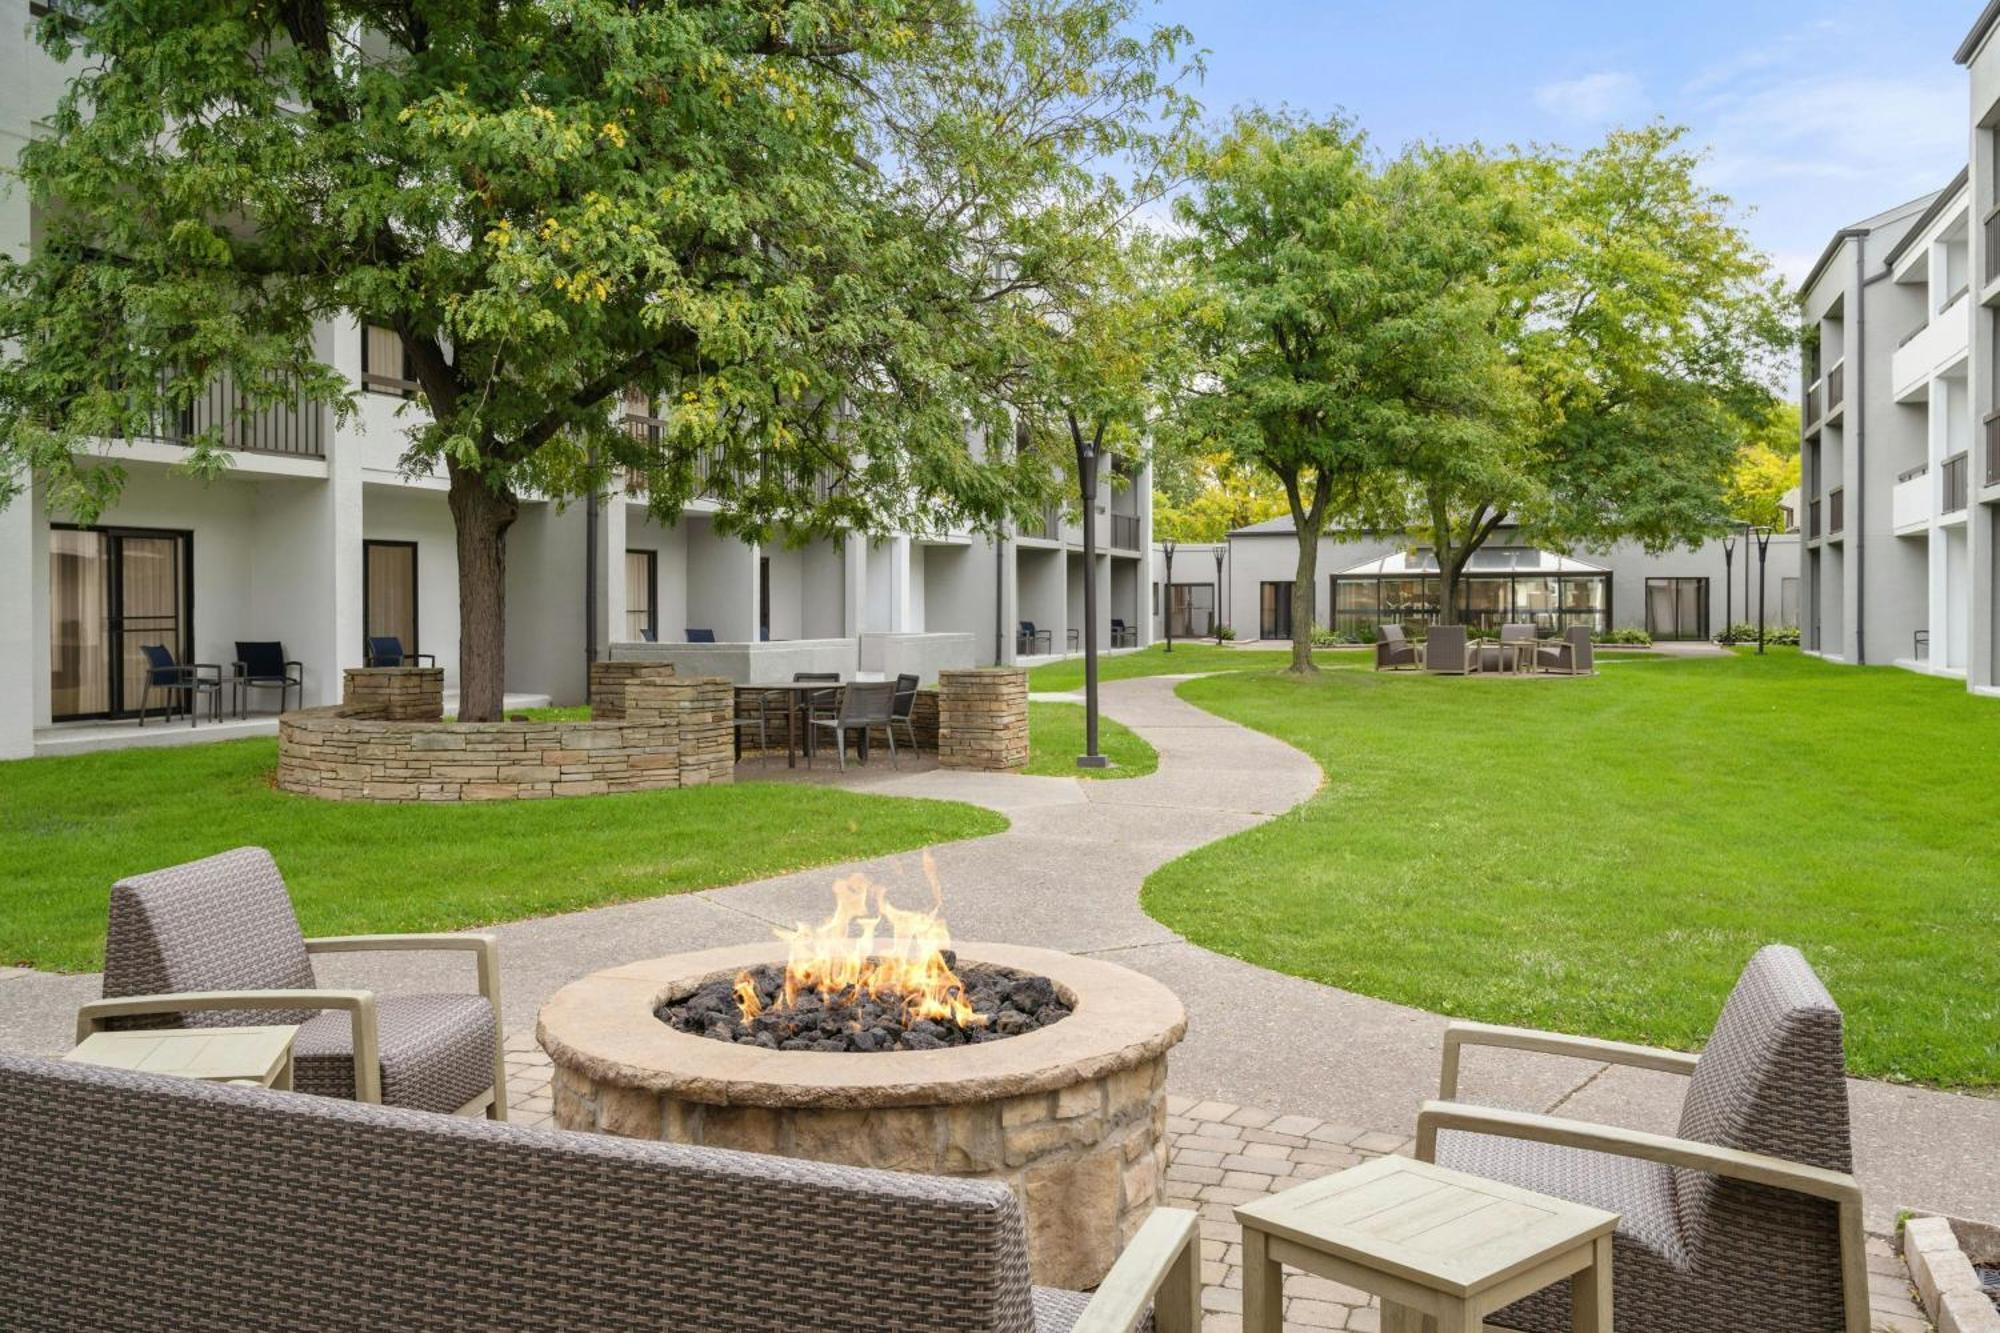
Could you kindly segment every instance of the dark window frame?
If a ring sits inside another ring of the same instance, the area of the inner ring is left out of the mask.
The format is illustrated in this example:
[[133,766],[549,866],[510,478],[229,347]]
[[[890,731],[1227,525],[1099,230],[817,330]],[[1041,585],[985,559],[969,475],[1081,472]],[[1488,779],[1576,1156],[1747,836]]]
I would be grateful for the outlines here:
[[[1500,624],[1534,624],[1540,636],[1552,637],[1570,624],[1590,618],[1594,634],[1608,632],[1612,624],[1613,582],[1610,572],[1599,573],[1465,574],[1458,579],[1458,621],[1473,628],[1494,629]],[[1441,575],[1342,575],[1328,575],[1332,625],[1337,630],[1400,624],[1436,624],[1441,616]],[[1390,609],[1383,605],[1383,584],[1419,583],[1430,604],[1414,610],[1406,603]],[[1555,584],[1554,604],[1546,608],[1532,608],[1522,604],[1520,584],[1545,580]],[[1343,611],[1341,601],[1342,584],[1375,584],[1374,606]],[[1568,584],[1592,582],[1602,586],[1601,606],[1577,608],[1567,605]],[[1508,585],[1504,607],[1476,608],[1469,603],[1473,585],[1488,586],[1501,583]]]
[[392,326],[365,319],[360,322],[360,359],[362,388],[366,392],[412,399],[421,387],[416,379],[412,357],[400,334],[396,334],[402,357],[400,377],[387,375],[371,369],[369,362],[369,334],[372,328],[394,333]]
[[[182,543],[183,567],[179,593],[182,610],[179,642],[174,645],[177,664],[194,661],[195,627],[194,530],[157,528],[128,525],[97,525],[51,522],[50,529],[96,533],[115,540],[127,536],[145,538],[176,538]],[[130,718],[138,715],[138,710],[119,707],[125,691],[121,630],[107,634],[109,661],[106,694],[111,707],[101,712],[51,715],[51,721]],[[107,618],[122,621],[122,563],[113,551],[107,552],[104,596]],[[46,635],[52,627],[45,625],[43,631]],[[185,706],[195,706],[190,697]]]
[[420,627],[421,584],[419,543],[415,540],[393,539],[363,539],[362,578],[364,643],[369,634],[370,611],[368,555],[373,548],[408,548],[411,553],[410,568],[411,590],[411,642],[402,645],[405,657],[415,657],[421,650]]
[[[1710,579],[1706,576],[1668,576],[1649,576],[1644,579],[1643,594],[1647,632],[1654,638],[1662,641],[1703,642],[1709,639],[1711,607]],[[1696,585],[1697,613],[1697,633],[1690,638],[1676,633],[1663,633],[1652,626],[1652,591],[1655,585],[1675,585],[1676,609],[1675,622],[1680,623],[1679,602],[1684,585]]]
[[[1292,599],[1295,589],[1295,582],[1291,580],[1279,581],[1265,581],[1259,582],[1259,638],[1273,640],[1292,638],[1294,632]],[[1274,588],[1281,590],[1281,595],[1267,604],[1267,591]]]
[[[646,622],[643,628],[651,632],[656,642],[659,636],[658,571],[658,550],[649,548],[626,548],[627,557],[637,555],[645,557],[646,579]],[[631,607],[628,592],[626,606],[628,630]]]

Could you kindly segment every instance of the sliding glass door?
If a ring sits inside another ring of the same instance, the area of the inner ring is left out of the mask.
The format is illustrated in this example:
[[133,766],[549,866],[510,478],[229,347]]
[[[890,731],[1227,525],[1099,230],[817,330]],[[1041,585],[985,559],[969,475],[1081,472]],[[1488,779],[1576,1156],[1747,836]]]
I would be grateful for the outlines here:
[[368,638],[391,637],[398,639],[404,655],[419,653],[418,622],[417,546],[416,542],[370,540],[364,542],[364,633]]
[[1708,579],[1690,578],[1648,578],[1645,585],[1647,632],[1653,638],[1663,640],[1699,640],[1707,638],[1708,600]]
[[125,716],[137,713],[145,694],[146,664],[142,649],[154,645],[166,648],[180,664],[192,660],[192,574],[190,533],[145,530],[53,527],[50,533],[50,585],[51,713],[54,720]]

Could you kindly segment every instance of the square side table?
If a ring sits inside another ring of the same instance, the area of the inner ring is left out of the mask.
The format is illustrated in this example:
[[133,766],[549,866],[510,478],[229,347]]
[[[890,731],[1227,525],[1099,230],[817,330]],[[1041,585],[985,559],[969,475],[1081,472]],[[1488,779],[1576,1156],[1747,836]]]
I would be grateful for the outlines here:
[[294,1025],[262,1026],[136,1030],[93,1033],[62,1058],[68,1061],[210,1081],[253,1085],[282,1090],[292,1090]]
[[1383,1333],[1481,1333],[1485,1316],[1566,1278],[1571,1280],[1574,1333],[1611,1333],[1612,1238],[1618,1215],[1425,1163],[1390,1155],[1235,1209],[1243,1229],[1244,1333],[1281,1333],[1283,1264],[1359,1288],[1381,1297]]

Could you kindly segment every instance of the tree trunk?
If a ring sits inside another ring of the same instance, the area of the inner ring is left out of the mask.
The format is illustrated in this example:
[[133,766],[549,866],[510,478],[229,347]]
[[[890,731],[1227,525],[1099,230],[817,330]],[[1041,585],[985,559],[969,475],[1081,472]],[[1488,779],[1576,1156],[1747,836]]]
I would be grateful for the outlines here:
[[1298,675],[1315,674],[1318,670],[1312,656],[1312,633],[1315,621],[1316,567],[1320,525],[1317,509],[1304,515],[1304,521],[1295,523],[1299,551],[1292,594],[1292,659],[1288,671]]
[[1445,625],[1459,624],[1458,599],[1457,594],[1460,576],[1453,561],[1440,560],[1441,585],[1440,590],[1441,599],[1438,623]]
[[503,708],[505,675],[505,536],[518,514],[518,503],[511,494],[495,490],[483,477],[451,464],[449,502],[455,525],[459,597],[459,720],[473,722],[501,720]]

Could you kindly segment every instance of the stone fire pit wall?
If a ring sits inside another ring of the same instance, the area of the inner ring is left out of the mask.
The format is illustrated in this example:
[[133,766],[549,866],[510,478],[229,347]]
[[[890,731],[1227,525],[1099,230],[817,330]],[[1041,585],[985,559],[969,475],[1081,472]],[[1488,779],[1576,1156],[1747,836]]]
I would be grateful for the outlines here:
[[280,720],[278,784],[282,790],[328,799],[394,803],[524,799],[639,791],[733,781],[732,690],[722,678],[675,678],[671,666],[649,666],[624,679],[618,721],[453,723],[442,721],[442,673],[430,668],[375,668],[348,671],[341,705],[287,713]]
[[1185,1032],[1185,1012],[1165,986],[1116,965],[1012,946],[960,943],[961,955],[1045,974],[1079,1001],[1077,1013],[1046,1029],[1001,1041],[934,1051],[863,1054],[764,1051],[677,1032],[653,1016],[657,1003],[704,980],[771,957],[766,946],[711,951],[613,968],[565,987],[543,1010],[537,1034],[555,1064],[555,1121],[561,1128],[812,1159],[830,1163],[1003,1181],[1020,1197],[1028,1221],[1030,1264],[1036,1283],[1080,1289],[1096,1286],[1156,1203],[1166,1163],[1165,1055]]

